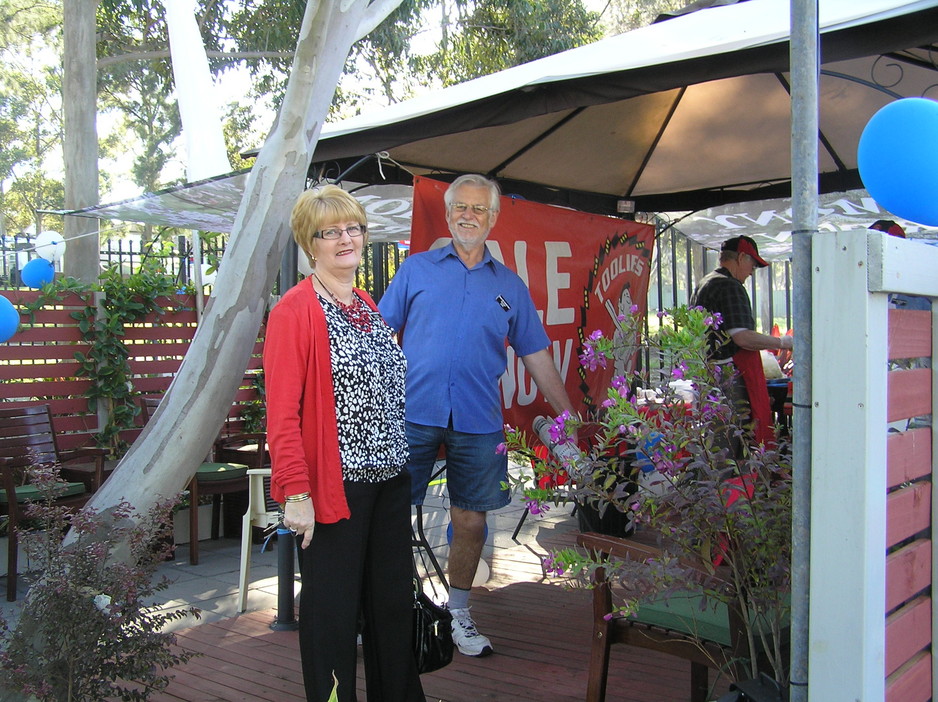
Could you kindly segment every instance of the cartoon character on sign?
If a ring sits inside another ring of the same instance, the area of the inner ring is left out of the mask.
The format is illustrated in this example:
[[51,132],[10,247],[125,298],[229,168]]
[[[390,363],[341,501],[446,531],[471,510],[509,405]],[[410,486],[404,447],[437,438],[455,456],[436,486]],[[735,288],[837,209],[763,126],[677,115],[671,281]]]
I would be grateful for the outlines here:
[[579,331],[581,352],[586,340],[594,331],[601,330],[604,336],[615,338],[617,351],[613,363],[591,370],[582,366],[578,369],[585,403],[589,411],[595,411],[605,399],[613,377],[622,376],[629,378],[635,369],[638,358],[638,339],[624,339],[620,323],[621,319],[633,313],[633,307],[642,316],[645,312],[653,239],[645,229],[636,233],[622,232],[607,240],[595,258],[584,295]]
[[637,358],[637,339],[624,339],[625,332],[620,327],[620,321],[630,314],[633,304],[630,289],[630,283],[626,282],[621,290],[617,307],[613,307],[607,299],[605,303],[615,325],[615,329],[614,376],[629,376],[634,369]]

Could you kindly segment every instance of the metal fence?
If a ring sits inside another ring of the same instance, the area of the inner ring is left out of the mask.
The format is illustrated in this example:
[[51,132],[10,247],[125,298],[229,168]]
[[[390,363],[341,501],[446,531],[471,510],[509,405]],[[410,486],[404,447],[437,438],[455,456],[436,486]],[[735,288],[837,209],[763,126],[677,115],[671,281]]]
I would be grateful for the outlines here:
[[[718,266],[719,252],[704,247],[658,219],[655,223],[657,230],[656,241],[647,301],[649,311],[663,310],[687,303],[697,282],[705,275]],[[792,274],[791,261],[777,261],[762,269],[757,269],[746,284],[753,306],[758,327],[764,332],[769,332],[776,323],[782,332],[792,327],[792,311],[791,296]]]
[[[134,273],[149,262],[183,286],[193,278],[193,257],[192,240],[183,235],[172,239],[156,239],[146,242],[138,238],[109,239],[102,242],[100,257],[102,269],[117,268],[126,274]],[[406,254],[406,250],[394,243],[372,243],[366,248],[356,284],[379,299],[393,274]],[[33,237],[26,234],[0,236],[0,289],[13,289],[26,287],[21,278],[20,270],[33,256]],[[221,260],[227,240],[227,236],[200,239],[200,259],[206,266],[214,266]],[[56,263],[57,272],[61,272],[61,263]]]
[[[701,246],[659,220],[654,259],[648,295],[648,308],[651,312],[687,303],[695,282],[717,265],[717,253]],[[137,271],[146,262],[156,262],[159,268],[183,285],[193,278],[193,258],[190,238],[182,236],[172,239],[161,239],[145,242],[138,239],[111,239],[101,243],[101,268],[117,267],[127,274]],[[747,285],[760,328],[768,332],[775,323],[785,330],[791,327],[791,263],[781,262],[757,271]],[[365,251],[355,284],[379,299],[407,253],[406,248],[394,243],[370,243]],[[23,234],[0,237],[0,288],[25,288],[20,278],[20,268],[30,259],[33,246],[32,237]],[[222,258],[227,236],[201,239],[201,260],[208,265],[216,264]]]

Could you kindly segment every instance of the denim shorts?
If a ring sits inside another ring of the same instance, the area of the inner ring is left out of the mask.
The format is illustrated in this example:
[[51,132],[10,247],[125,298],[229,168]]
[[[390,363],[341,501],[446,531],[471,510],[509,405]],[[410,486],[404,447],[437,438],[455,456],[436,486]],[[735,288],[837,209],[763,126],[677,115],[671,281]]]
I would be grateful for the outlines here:
[[406,434],[410,456],[408,466],[412,479],[412,505],[423,505],[428,484],[441,448],[445,446],[446,476],[447,490],[451,505],[470,511],[485,512],[505,507],[510,501],[510,492],[502,489],[501,483],[507,480],[508,457],[495,450],[505,439],[502,431],[486,434],[473,434],[458,432],[450,428],[434,427],[406,422]]

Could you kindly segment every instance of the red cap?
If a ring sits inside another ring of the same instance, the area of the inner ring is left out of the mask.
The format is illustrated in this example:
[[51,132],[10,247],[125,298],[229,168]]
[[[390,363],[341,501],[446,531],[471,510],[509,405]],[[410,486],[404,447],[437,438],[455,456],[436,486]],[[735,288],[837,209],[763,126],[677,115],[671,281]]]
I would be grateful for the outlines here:
[[758,267],[765,267],[769,265],[759,254],[756,242],[751,238],[747,236],[737,236],[724,241],[720,250],[729,251],[735,251],[739,253],[744,253],[752,257]]
[[893,220],[879,220],[870,225],[869,229],[874,230],[881,231],[893,236],[901,238],[907,238],[903,228]]

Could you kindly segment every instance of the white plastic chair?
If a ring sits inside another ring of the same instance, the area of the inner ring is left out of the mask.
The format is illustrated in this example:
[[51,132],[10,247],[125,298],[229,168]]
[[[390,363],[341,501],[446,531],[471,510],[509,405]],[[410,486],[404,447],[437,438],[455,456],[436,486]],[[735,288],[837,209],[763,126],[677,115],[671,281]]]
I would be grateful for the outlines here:
[[244,612],[247,606],[248,584],[248,574],[250,566],[252,539],[252,527],[256,526],[265,529],[278,523],[278,511],[268,511],[265,493],[264,478],[271,476],[271,468],[253,469],[247,471],[249,482],[249,496],[247,510],[243,518],[241,544],[238,611]]

